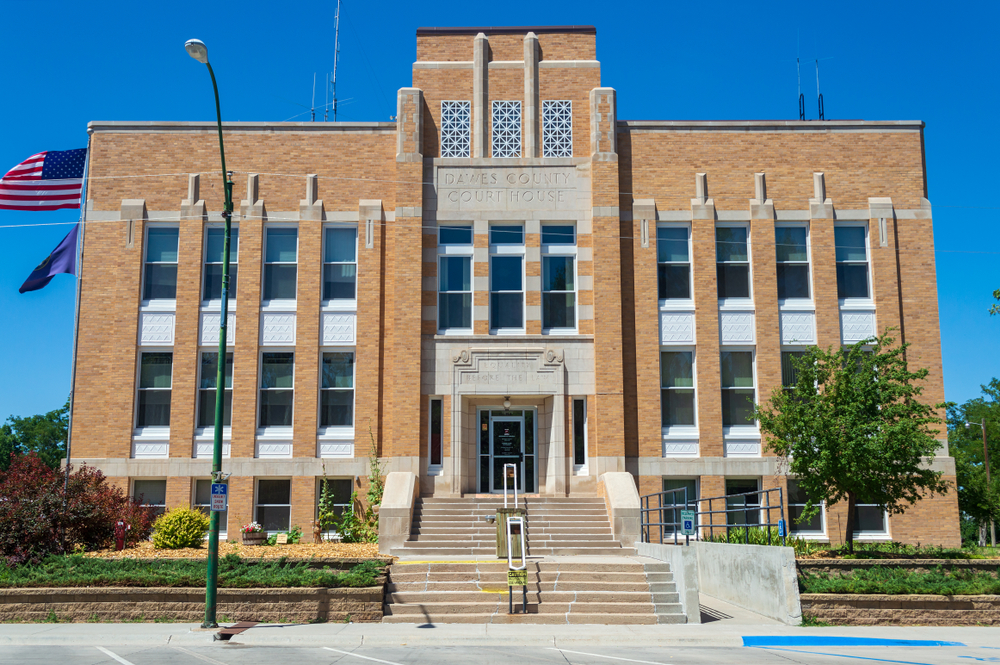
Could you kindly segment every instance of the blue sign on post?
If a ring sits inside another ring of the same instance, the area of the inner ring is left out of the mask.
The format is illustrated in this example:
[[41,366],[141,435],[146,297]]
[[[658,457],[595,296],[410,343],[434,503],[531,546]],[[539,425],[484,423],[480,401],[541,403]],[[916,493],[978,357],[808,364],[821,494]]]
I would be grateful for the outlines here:
[[786,536],[786,527],[784,518],[778,521],[778,535],[782,538]]
[[227,510],[228,486],[226,483],[211,483],[211,511],[222,512]]

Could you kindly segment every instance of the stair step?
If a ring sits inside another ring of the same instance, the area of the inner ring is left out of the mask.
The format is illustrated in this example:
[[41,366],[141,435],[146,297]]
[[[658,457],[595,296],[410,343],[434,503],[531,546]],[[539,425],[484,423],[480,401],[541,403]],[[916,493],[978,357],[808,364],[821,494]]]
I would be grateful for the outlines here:
[[508,615],[506,603],[503,607],[498,607],[496,613],[486,612],[475,614],[435,614],[427,613],[420,615],[387,615],[383,617],[383,623],[446,624],[563,624],[626,625],[668,623],[683,623],[683,621],[662,621],[665,617],[649,614],[617,614],[613,615],[603,614],[571,613],[567,616],[558,614],[542,614],[532,613],[530,606],[528,615],[517,614]]

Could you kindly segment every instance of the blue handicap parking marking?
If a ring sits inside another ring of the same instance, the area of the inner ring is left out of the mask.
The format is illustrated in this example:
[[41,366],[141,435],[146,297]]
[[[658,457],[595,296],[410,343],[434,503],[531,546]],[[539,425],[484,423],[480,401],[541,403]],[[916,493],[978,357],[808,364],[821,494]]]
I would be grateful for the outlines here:
[[893,639],[822,635],[798,635],[794,636],[743,636],[743,645],[747,647],[830,646],[864,646],[959,647],[966,646],[965,643],[933,640]]

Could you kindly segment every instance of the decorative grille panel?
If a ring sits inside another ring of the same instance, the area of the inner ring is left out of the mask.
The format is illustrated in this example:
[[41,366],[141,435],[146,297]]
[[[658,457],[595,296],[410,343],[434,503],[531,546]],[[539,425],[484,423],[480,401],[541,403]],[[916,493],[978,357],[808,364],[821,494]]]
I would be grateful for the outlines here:
[[492,158],[521,157],[521,101],[492,101]]
[[470,157],[471,131],[471,101],[441,101],[441,144],[440,149],[442,157]]
[[543,157],[572,157],[572,101],[542,101],[542,145]]

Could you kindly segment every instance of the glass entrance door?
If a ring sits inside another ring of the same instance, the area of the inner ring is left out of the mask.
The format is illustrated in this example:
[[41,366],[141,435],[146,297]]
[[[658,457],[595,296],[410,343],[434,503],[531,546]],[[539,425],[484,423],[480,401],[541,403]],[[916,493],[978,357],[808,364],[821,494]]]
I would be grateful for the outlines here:
[[[524,417],[493,417],[491,421],[491,467],[492,484],[491,491],[502,493],[504,486],[504,474],[505,464],[517,464],[517,488],[519,492],[523,492],[524,460]],[[513,483],[508,479],[508,489],[513,490]]]
[[478,410],[479,427],[478,438],[478,492],[483,493],[503,493],[503,464],[513,463],[518,465],[518,491],[531,494],[537,491],[536,438],[536,412],[534,408],[507,410],[483,408]]

